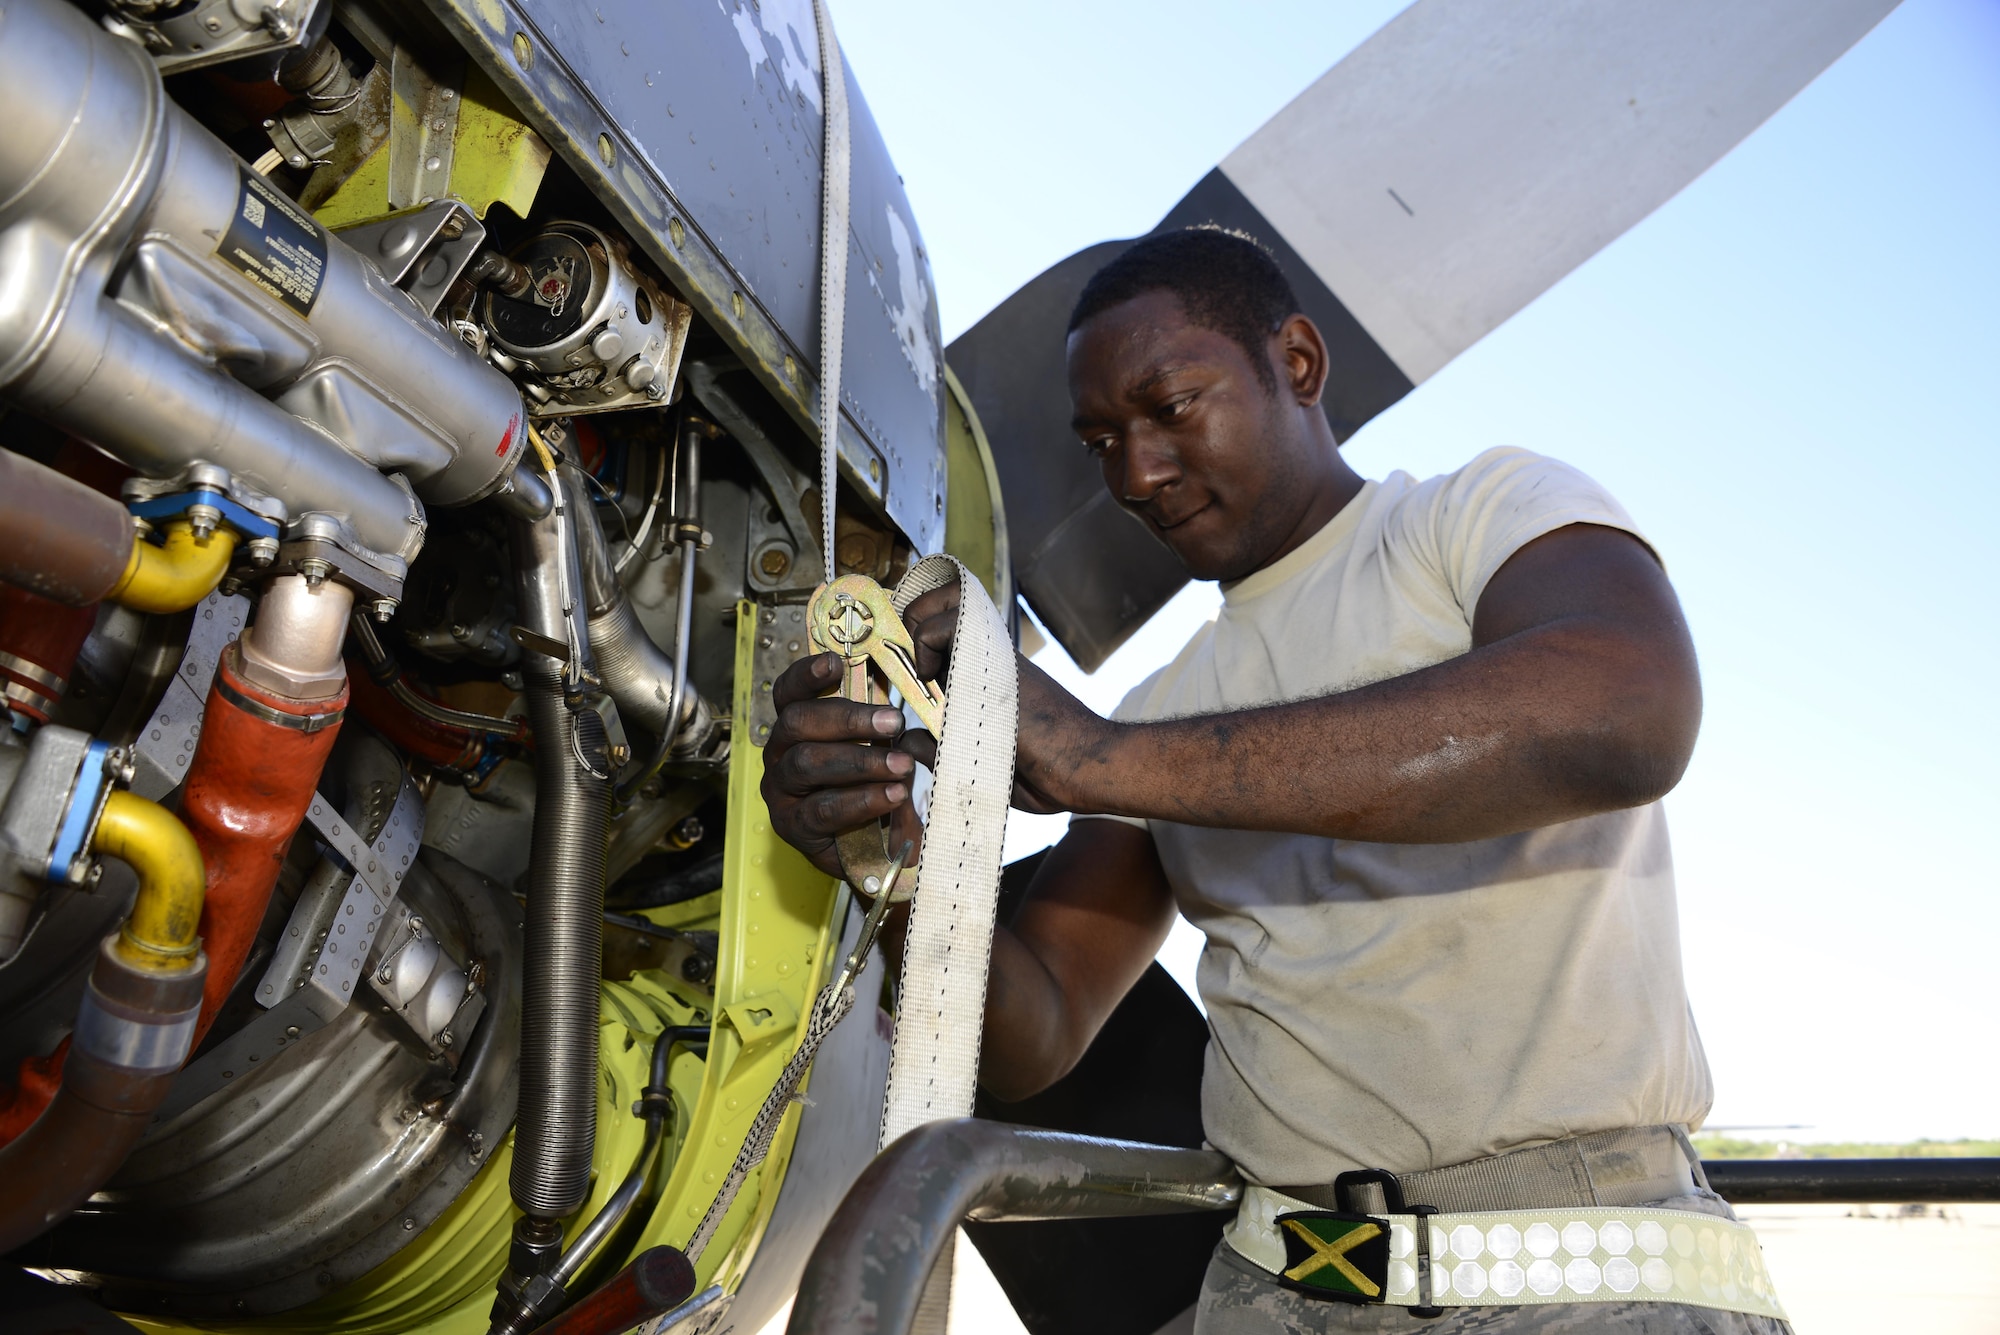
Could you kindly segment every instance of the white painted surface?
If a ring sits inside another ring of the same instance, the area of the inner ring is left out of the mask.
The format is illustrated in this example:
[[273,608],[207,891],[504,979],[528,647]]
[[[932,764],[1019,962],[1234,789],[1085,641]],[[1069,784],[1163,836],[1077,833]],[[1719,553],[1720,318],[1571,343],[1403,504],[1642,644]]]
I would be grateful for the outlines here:
[[1893,9],[1895,0],[1691,0],[1607,5],[1598,0],[1420,0],[1359,47],[1223,160],[1223,168],[1416,384],[1429,376],[1686,186],[1789,100]]

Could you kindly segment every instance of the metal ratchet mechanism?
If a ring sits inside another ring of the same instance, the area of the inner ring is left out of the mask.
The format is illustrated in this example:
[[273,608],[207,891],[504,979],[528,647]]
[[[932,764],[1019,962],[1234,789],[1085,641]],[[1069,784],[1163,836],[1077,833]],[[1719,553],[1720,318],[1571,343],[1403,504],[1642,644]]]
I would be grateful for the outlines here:
[[[895,688],[933,735],[942,735],[945,707],[944,692],[916,675],[914,640],[893,603],[890,592],[869,577],[853,574],[839,577],[816,590],[809,610],[810,636],[815,649],[840,654],[846,663],[838,693],[844,698],[866,704],[888,704],[888,688]],[[838,837],[836,847],[847,882],[874,898],[884,886],[891,901],[907,900],[910,892],[901,885],[902,859],[891,855],[889,823],[885,820]]]

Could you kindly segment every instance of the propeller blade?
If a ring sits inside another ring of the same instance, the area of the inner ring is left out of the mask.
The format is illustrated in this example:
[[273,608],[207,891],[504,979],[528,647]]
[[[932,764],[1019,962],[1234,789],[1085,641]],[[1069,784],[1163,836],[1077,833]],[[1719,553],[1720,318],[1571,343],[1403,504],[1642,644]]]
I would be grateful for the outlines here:
[[[1173,208],[1156,231],[1209,221],[1246,231],[1270,247],[1335,354],[1326,405],[1342,441],[1686,186],[1780,108],[1892,10],[1897,0],[1692,0],[1613,4],[1600,0],[1418,0],[1255,132]],[[1093,670],[1187,581],[1174,557],[1109,499],[1094,464],[1069,430],[1063,338],[1069,311],[1089,276],[1131,242],[1102,242],[1047,269],[951,344],[947,354],[993,442],[1022,590],[1038,617],[1085,670]]]

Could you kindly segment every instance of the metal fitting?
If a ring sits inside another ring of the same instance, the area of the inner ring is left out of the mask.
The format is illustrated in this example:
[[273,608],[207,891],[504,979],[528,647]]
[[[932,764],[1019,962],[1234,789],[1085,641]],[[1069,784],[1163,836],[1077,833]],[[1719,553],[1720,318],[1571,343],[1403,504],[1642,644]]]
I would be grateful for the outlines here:
[[240,667],[244,678],[264,690],[295,700],[318,700],[338,695],[347,681],[342,653],[354,599],[353,590],[323,577],[316,582],[305,572],[273,579],[261,598],[255,621],[239,640]]

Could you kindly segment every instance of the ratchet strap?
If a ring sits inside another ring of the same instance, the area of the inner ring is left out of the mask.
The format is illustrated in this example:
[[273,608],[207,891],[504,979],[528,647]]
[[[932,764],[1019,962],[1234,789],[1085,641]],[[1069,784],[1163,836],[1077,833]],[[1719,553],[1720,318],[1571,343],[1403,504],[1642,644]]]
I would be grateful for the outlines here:
[[1018,687],[1014,646],[1005,622],[978,579],[955,558],[938,554],[920,560],[897,586],[892,603],[900,615],[921,595],[956,580],[960,593],[958,621],[945,686],[944,716],[907,935],[880,1141],[884,1147],[917,1125],[972,1113],[1006,821],[1014,771]]

